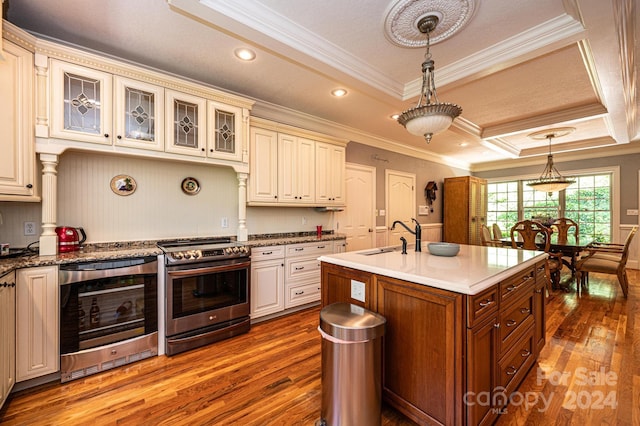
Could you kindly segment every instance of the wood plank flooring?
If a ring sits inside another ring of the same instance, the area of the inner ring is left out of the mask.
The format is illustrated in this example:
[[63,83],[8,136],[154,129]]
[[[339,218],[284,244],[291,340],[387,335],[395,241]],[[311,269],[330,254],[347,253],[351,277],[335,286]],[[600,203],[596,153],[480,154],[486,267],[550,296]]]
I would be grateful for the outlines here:
[[[8,425],[312,425],[319,418],[321,398],[320,367],[320,338],[317,329],[319,308],[314,308],[290,316],[255,325],[248,334],[172,357],[158,357],[64,384],[54,383],[14,394],[0,412],[0,424]],[[547,307],[547,343],[539,359],[521,386],[512,403],[498,421],[497,425],[640,425],[640,272],[629,270],[630,286],[628,299],[624,299],[615,278],[592,273],[589,292],[579,296],[574,292],[552,292]],[[415,424],[391,408],[383,407],[384,426]]]

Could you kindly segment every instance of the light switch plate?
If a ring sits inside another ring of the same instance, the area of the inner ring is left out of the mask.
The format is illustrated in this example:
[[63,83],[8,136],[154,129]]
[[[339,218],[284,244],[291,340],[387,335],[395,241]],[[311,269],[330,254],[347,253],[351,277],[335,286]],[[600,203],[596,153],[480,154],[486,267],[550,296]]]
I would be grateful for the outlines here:
[[419,205],[418,208],[419,208],[418,213],[418,215],[429,215],[429,210],[428,206],[424,205]]
[[366,283],[355,280],[351,280],[351,298],[359,301],[364,303],[365,301],[365,284]]

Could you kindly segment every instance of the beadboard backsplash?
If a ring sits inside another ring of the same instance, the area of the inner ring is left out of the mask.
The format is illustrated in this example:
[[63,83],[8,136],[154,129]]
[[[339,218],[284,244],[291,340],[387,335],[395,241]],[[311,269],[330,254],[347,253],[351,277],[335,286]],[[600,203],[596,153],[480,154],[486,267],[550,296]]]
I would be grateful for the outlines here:
[[[58,168],[58,201],[57,224],[69,226],[81,226],[86,230],[88,242],[132,241],[182,237],[235,236],[238,224],[238,185],[237,174],[233,169],[226,167],[69,151],[61,155]],[[333,212],[318,212],[311,208],[250,207],[247,211],[247,226],[250,234],[315,231],[317,225],[322,225],[326,231],[333,229]],[[13,247],[23,247],[39,238],[41,231],[41,203],[2,202],[0,208],[4,221],[0,228],[0,242],[8,242]],[[137,186],[135,192],[127,196],[116,195],[111,189],[110,182],[115,175],[129,175],[135,179]],[[193,177],[200,183],[201,189],[196,195],[186,195],[181,188],[181,181],[187,177]],[[23,236],[24,221],[36,222],[36,236]],[[227,218],[228,228],[222,228],[222,218]]]

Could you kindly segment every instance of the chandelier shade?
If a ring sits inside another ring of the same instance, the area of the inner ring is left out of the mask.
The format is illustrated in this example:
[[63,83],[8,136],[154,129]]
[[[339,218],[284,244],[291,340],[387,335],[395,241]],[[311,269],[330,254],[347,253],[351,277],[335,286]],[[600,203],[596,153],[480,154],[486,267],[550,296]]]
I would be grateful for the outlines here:
[[554,137],[563,136],[572,132],[576,129],[574,128],[558,128],[539,132],[533,133],[528,136],[534,139],[542,139],[543,137],[549,141],[549,152],[546,165],[543,171],[538,179],[528,182],[527,185],[538,191],[550,193],[549,194],[563,190],[575,182],[576,181],[568,178],[561,175],[554,165],[553,160],[553,156],[551,153],[551,139]]
[[437,98],[435,83],[435,67],[430,52],[429,33],[436,28],[439,18],[435,15],[426,15],[419,20],[417,25],[420,32],[427,34],[427,51],[425,55],[425,60],[422,65],[422,69],[423,75],[421,93],[417,106],[404,111],[397,120],[411,134],[424,137],[428,144],[434,135],[441,133],[448,129],[455,118],[461,114],[462,108],[456,104],[448,103],[440,103]]

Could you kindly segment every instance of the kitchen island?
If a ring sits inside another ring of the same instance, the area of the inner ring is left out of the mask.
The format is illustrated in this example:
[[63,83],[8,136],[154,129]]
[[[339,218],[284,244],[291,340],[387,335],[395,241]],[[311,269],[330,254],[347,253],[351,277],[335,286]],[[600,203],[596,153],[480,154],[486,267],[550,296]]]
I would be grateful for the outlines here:
[[424,242],[422,252],[410,251],[403,255],[397,246],[322,256],[322,306],[337,302],[350,302],[386,316],[387,325],[383,348],[383,399],[420,424],[462,425],[491,424],[507,405],[509,396],[519,385],[535,362],[545,340],[545,320],[546,254],[542,252],[501,248],[462,245],[458,256],[442,257],[430,255]]

